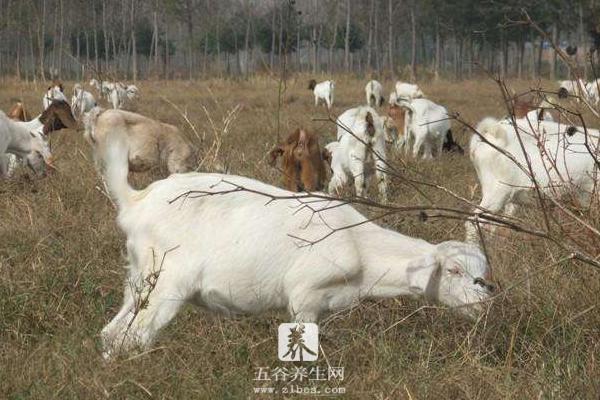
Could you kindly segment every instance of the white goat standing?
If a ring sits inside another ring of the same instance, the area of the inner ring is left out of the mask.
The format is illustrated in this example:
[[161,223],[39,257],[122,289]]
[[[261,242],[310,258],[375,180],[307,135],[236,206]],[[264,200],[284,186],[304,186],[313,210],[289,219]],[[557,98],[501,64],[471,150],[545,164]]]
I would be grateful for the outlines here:
[[96,79],[95,78],[90,80],[89,84],[95,88],[98,92],[100,96],[105,98],[108,100],[111,92],[115,87],[115,83],[110,82],[108,81],[104,81],[100,82]]
[[74,93],[72,97],[71,103],[72,113],[78,118],[82,118],[83,114],[88,112],[97,105],[96,101],[94,97],[90,92],[83,90],[82,86],[78,83],[74,85]]
[[332,155],[331,166],[333,173],[328,189],[329,193],[337,193],[347,182],[351,176],[354,180],[356,196],[362,196],[366,185],[366,175],[369,164],[374,164],[375,174],[377,178],[379,192],[383,201],[387,201],[387,176],[385,172],[386,150],[385,146],[386,140],[384,121],[373,108],[366,106],[361,106],[345,111],[337,120],[337,141],[330,143],[326,147]]
[[[453,308],[472,319],[484,309],[480,302],[489,298],[493,287],[487,282],[489,270],[484,254],[474,245],[451,241],[436,245],[383,228],[368,220],[350,205],[313,198],[296,198],[297,194],[248,178],[228,175],[200,173],[178,174],[152,184],[142,191],[134,190],[127,181],[128,147],[118,142],[110,142],[107,155],[98,155],[105,160],[107,185],[118,206],[117,222],[127,236],[128,276],[125,282],[123,307],[101,332],[105,358],[111,358],[120,352],[149,347],[159,330],[169,322],[187,301],[227,315],[244,314],[259,314],[270,310],[287,309],[293,320],[300,322],[316,322],[324,313],[347,308],[367,298],[388,298],[405,295],[428,298]],[[261,237],[261,245],[257,246],[256,237]],[[334,228],[338,231],[324,239]]]
[[[530,163],[533,177],[544,194],[556,198],[567,192],[575,194],[584,205],[589,204],[591,194],[598,183],[598,173],[595,158],[585,146],[585,136],[583,128],[570,126],[552,121],[543,120],[535,124],[524,118],[516,120],[516,128],[520,134],[524,148]],[[483,137],[497,148],[485,142],[477,135],[473,135],[470,142],[470,157],[476,170],[482,193],[482,199],[477,213],[489,212],[496,213],[503,212],[509,216],[515,212],[517,204],[528,201],[528,196],[534,188],[534,183],[514,126],[510,120],[497,120],[493,118],[486,118],[477,126],[477,130]],[[600,136],[599,130],[588,129],[587,134],[592,153],[596,153]],[[469,220],[466,224],[466,236],[468,241],[477,241],[478,236],[476,226]],[[506,154],[511,155],[517,163],[510,159]]]
[[45,110],[49,107],[52,102],[56,100],[68,102],[68,100],[63,92],[62,85],[56,84],[50,87],[49,87],[42,100],[43,106],[43,110]]
[[115,109],[122,109],[125,104],[128,100],[135,100],[138,96],[139,91],[136,85],[131,85],[125,86],[119,83],[118,82],[110,92],[108,98],[114,110]]
[[333,80],[328,80],[318,83],[314,79],[309,82],[309,90],[313,91],[315,99],[315,106],[318,106],[320,100],[324,100],[326,104],[328,109],[332,109],[331,108],[334,102],[334,98],[335,84]]
[[398,104],[407,110],[406,121],[406,128],[404,144],[406,152],[412,138],[414,139],[413,152],[413,156],[417,157],[423,146],[423,159],[429,159],[433,158],[432,151],[437,151],[437,156],[441,155],[444,141],[451,127],[446,108],[427,99],[419,98],[409,101],[399,99]]
[[365,92],[367,105],[372,106],[382,106],[385,100],[383,93],[383,87],[381,83],[375,80],[370,80],[367,84],[365,88]]
[[39,175],[45,172],[45,164],[51,165],[52,159],[49,146],[44,137],[41,133],[29,131],[23,124],[11,120],[0,110],[0,176],[5,178],[10,177],[10,162],[9,154],[14,155],[26,161],[30,168]]

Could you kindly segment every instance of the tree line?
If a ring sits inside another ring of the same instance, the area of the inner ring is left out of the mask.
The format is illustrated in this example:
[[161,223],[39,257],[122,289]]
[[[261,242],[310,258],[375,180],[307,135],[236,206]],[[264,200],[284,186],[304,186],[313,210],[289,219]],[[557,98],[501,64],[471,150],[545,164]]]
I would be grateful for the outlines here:
[[[573,55],[587,76],[591,74],[586,61],[595,41],[589,32],[597,32],[599,4],[594,0],[242,0],[0,0],[0,75],[29,80],[57,78],[82,79],[92,76],[116,79],[174,78],[191,79],[215,76],[244,77],[257,73],[277,73],[283,68],[290,71],[330,74],[344,72],[416,79],[444,77],[458,79],[470,78],[487,71],[523,78],[556,78],[569,76],[569,72],[550,46],[550,41],[577,50]],[[543,29],[543,34],[522,21],[527,14]]]

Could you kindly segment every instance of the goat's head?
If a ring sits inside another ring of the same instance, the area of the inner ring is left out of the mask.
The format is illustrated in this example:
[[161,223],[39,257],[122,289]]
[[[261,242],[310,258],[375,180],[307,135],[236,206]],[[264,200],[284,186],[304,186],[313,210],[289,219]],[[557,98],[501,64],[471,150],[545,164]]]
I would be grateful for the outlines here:
[[70,105],[66,101],[58,100],[54,100],[50,105],[39,117],[40,121],[44,126],[43,131],[46,135],[54,131],[66,128],[77,128],[77,123],[72,113]]
[[44,175],[46,171],[46,165],[53,168],[52,161],[52,157],[49,144],[45,136],[37,132],[30,132],[31,140],[31,151],[24,157],[29,167],[38,175]]
[[310,90],[314,90],[315,86],[316,88],[317,82],[315,79],[312,79],[309,81],[308,88]]
[[283,143],[278,145],[269,153],[270,157],[270,164],[275,165],[276,160],[279,156],[283,156],[282,168],[284,176],[284,184],[288,190],[294,191],[309,190],[307,191],[321,190],[324,184],[325,176],[324,154],[320,148],[317,137],[313,134],[303,129],[298,129],[289,135]]
[[422,294],[431,299],[454,308],[462,314],[468,317],[475,318],[483,309],[481,302],[491,297],[496,288],[491,282],[491,273],[485,256],[477,246],[455,241],[448,241],[437,245],[432,254],[426,258],[426,265],[414,270],[412,280],[416,286],[410,288],[417,294]]

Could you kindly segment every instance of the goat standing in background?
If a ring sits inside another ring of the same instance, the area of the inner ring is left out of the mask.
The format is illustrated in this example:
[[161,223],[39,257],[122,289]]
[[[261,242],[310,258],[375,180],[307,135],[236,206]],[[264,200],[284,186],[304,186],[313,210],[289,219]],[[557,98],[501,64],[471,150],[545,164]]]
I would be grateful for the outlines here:
[[329,111],[333,105],[334,101],[334,95],[335,85],[334,81],[330,80],[325,81],[318,83],[313,78],[309,83],[308,89],[313,91],[315,99],[315,106],[318,106],[320,100],[324,100],[327,106]]

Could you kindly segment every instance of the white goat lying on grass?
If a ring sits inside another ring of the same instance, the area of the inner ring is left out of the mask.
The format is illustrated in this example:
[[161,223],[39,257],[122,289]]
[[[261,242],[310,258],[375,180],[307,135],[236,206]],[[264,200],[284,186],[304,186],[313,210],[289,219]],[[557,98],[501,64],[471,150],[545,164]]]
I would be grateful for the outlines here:
[[433,158],[432,153],[434,149],[439,157],[442,153],[443,145],[446,137],[451,128],[451,123],[448,117],[446,108],[427,99],[418,98],[408,101],[398,98],[398,105],[407,110],[406,121],[406,130],[404,142],[398,145],[405,145],[405,151],[408,151],[411,138],[414,138],[413,153],[414,158],[418,156],[422,147],[423,149],[423,159],[429,159]]
[[21,123],[12,121],[0,110],[0,176],[5,178],[9,176],[9,159],[8,154],[12,154],[26,161],[28,165],[36,174],[41,175],[45,172],[45,164],[51,165],[52,159],[49,146],[42,134],[38,132],[31,132]]
[[315,106],[318,106],[320,100],[324,100],[326,104],[329,111],[333,104],[334,100],[335,82],[329,80],[318,83],[313,79],[309,81],[309,90],[312,90],[315,98]]
[[[349,205],[283,190],[252,179],[230,175],[195,173],[173,175],[166,179],[154,182],[142,191],[135,191],[128,183],[128,146],[118,138],[110,141],[107,152],[98,156],[104,160],[107,185],[118,206],[118,224],[127,236],[128,265],[123,307],[101,333],[106,359],[120,352],[150,346],[159,329],[165,326],[188,301],[225,314],[256,314],[275,309],[287,309],[293,320],[305,322],[317,321],[324,313],[349,307],[366,298],[387,298],[405,295],[424,297],[458,309],[467,316],[474,317],[484,308],[479,302],[489,298],[492,287],[486,281],[489,271],[484,255],[477,247],[460,242],[446,242],[436,245],[383,228],[371,222]],[[341,229],[325,239],[332,229]]]
[[[594,129],[587,129],[588,140],[591,152],[585,147],[585,136],[583,128],[571,126],[551,121],[542,120],[535,124],[525,118],[515,120],[522,140],[523,146],[531,164],[532,174],[543,193],[555,199],[566,193],[574,194],[584,207],[589,205],[594,188],[599,182],[595,155],[598,148],[600,132]],[[497,120],[493,118],[486,118],[477,126],[477,130],[491,145],[485,142],[477,135],[472,136],[470,144],[470,156],[476,170],[482,192],[480,207],[492,213],[503,212],[509,216],[515,212],[517,203],[526,202],[534,186],[524,154],[513,125],[509,120]],[[470,222],[466,222],[466,240],[477,241],[478,237],[476,226]],[[508,155],[514,158],[518,166]],[[474,212],[483,213],[479,209]]]
[[194,162],[193,158],[194,154],[191,146],[177,127],[148,118],[142,115],[122,110],[104,110],[95,106],[84,118],[85,131],[84,137],[94,149],[103,144],[109,134],[122,136],[129,150],[129,161],[131,171],[136,172],[146,171],[153,167],[165,165],[170,173],[180,173],[192,170]]
[[387,175],[385,171],[386,150],[385,146],[386,140],[384,121],[373,108],[366,106],[359,106],[345,111],[337,120],[337,141],[328,144],[326,148],[331,154],[331,168],[333,172],[328,189],[329,193],[339,193],[340,189],[346,184],[350,178],[354,179],[355,188],[357,196],[362,196],[367,182],[366,176],[370,169],[375,168],[375,174],[377,178],[380,195],[383,201],[387,201]]

